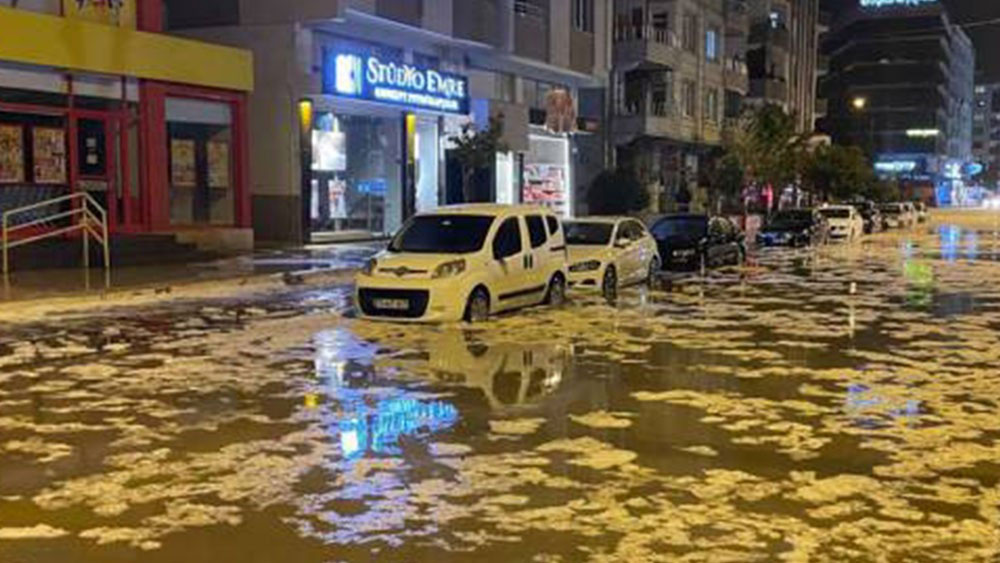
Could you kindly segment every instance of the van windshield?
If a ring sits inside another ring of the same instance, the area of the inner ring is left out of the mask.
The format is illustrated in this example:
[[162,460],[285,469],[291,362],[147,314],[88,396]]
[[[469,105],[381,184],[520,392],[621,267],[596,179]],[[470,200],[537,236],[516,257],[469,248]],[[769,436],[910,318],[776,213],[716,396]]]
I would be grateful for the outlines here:
[[823,216],[829,219],[846,219],[850,218],[850,210],[845,208],[823,208],[819,210]]
[[388,248],[390,252],[461,254],[476,252],[482,249],[494,219],[492,216],[467,215],[460,214],[452,215],[418,215],[407,223],[393,239]]

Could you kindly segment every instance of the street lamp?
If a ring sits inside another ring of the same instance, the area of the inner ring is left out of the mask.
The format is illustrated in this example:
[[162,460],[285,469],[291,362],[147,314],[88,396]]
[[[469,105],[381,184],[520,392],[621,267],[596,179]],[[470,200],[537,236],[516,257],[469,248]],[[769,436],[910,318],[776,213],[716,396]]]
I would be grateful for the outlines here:
[[866,108],[867,104],[867,98],[858,96],[853,98],[852,105],[856,111],[862,111]]
[[863,96],[855,96],[851,101],[851,106],[858,115],[863,115],[867,120],[867,139],[869,147],[870,156],[873,161],[875,160],[875,153],[876,149],[875,144],[874,121],[871,112],[866,112],[868,100]]

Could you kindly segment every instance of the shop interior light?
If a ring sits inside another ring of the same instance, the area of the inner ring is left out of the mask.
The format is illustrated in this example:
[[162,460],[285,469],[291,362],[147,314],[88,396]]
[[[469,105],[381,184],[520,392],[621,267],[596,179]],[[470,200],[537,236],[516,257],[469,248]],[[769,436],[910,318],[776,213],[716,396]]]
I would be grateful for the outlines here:
[[924,137],[937,137],[940,133],[940,129],[910,129],[905,132],[908,137],[915,137],[919,138]]

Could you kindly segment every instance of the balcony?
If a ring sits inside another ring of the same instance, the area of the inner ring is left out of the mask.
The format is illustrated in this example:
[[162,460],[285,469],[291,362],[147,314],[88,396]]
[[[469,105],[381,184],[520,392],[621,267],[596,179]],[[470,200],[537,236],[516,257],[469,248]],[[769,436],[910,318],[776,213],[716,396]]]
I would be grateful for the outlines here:
[[615,28],[615,64],[622,66],[631,66],[644,62],[649,62],[668,67],[674,67],[678,65],[681,54],[681,47],[678,35],[671,29],[650,26],[620,25]]
[[787,83],[783,80],[772,78],[750,79],[750,97],[774,102],[783,103],[787,100]]
[[500,36],[497,0],[462,0],[453,4],[454,36],[458,38],[495,46],[499,46]]
[[748,91],[749,85],[748,68],[746,62],[737,57],[723,59],[723,74],[724,84],[726,89],[738,91],[744,93]]
[[747,0],[727,0],[725,5],[726,11],[725,15],[726,21],[726,35],[745,35],[749,27],[749,12]]
[[544,7],[534,2],[527,0],[515,0],[514,7],[514,53],[519,56],[548,62],[549,56],[549,22],[547,13]]
[[750,32],[749,43],[757,45],[765,44],[787,50],[790,44],[790,37],[788,29],[784,25],[774,26],[769,22],[760,22],[751,26]]
[[380,17],[392,20],[412,26],[416,27],[420,27],[422,23],[423,13],[423,0],[377,0],[376,7],[376,14]]

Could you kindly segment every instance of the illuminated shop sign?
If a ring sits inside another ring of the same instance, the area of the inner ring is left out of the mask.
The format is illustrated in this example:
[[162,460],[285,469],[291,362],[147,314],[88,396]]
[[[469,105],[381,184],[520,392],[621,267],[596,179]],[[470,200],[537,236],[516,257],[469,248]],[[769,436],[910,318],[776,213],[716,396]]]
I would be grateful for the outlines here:
[[324,56],[323,89],[324,93],[435,111],[466,114],[469,110],[468,83],[464,76],[394,61],[384,61],[377,57],[345,53],[326,52]]
[[897,7],[901,7],[918,6],[937,3],[937,0],[860,0],[860,6],[863,8],[874,8]]
[[893,161],[875,162],[875,169],[880,172],[893,173],[902,173],[913,172],[917,167],[917,161],[908,160],[904,161]]

